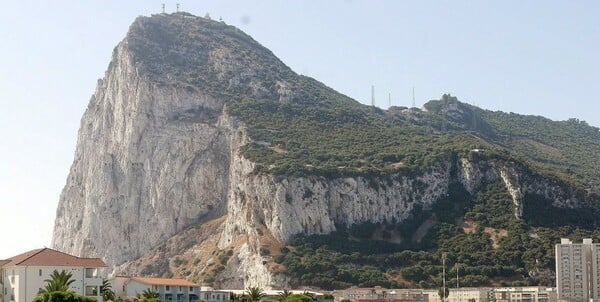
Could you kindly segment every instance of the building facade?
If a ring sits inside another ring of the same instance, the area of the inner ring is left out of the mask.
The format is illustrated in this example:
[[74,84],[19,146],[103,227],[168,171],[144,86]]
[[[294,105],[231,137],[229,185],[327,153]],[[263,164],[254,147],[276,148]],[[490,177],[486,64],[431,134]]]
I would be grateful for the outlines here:
[[567,239],[561,239],[561,243],[555,246],[556,275],[557,293],[559,300],[572,301],[588,301],[592,300],[600,301],[600,243],[593,243],[592,239],[583,239],[583,243],[574,243]]
[[[117,276],[110,281],[117,297],[126,298],[135,298],[147,290],[154,290],[159,294],[159,298],[164,301],[189,302],[197,301],[201,299],[201,293],[199,285],[183,279],[173,278],[130,277],[129,276]],[[220,300],[220,302],[226,302],[226,298],[225,300]]]
[[31,302],[38,293],[40,289],[44,288],[50,276],[55,270],[59,272],[64,271],[72,274],[71,280],[74,280],[69,289],[78,294],[95,298],[99,301],[102,301],[100,290],[102,283],[102,279],[99,274],[100,269],[107,266],[100,258],[81,258],[47,248],[34,250],[0,261],[0,285],[1,291],[0,298],[0,302]]
[[494,288],[492,292],[492,296],[494,301],[499,302],[557,302],[557,296],[555,288],[540,287],[530,286],[532,287],[506,287]]
[[[460,287],[462,288],[449,288],[449,292],[448,296],[446,300],[449,302],[466,302],[470,301],[481,302],[485,302],[489,301],[490,293],[492,289],[483,287],[479,288]],[[438,296],[438,302],[439,300],[439,294]]]

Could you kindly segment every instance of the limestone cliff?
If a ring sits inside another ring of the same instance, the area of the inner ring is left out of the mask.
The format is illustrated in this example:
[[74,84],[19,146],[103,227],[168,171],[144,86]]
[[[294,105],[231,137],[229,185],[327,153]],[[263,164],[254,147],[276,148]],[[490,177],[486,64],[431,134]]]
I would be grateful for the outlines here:
[[250,135],[247,122],[228,111],[231,102],[247,98],[274,100],[281,103],[297,102],[304,95],[301,78],[255,41],[231,26],[182,13],[137,18],[123,41],[116,47],[105,77],[100,81],[81,121],[74,161],[57,210],[53,241],[54,248],[78,255],[101,257],[118,272],[163,275],[176,274],[206,283],[209,274],[215,283],[231,286],[285,286],[290,278],[281,273],[266,251],[274,249],[298,234],[329,234],[341,225],[348,226],[365,222],[401,222],[410,216],[415,205],[426,209],[447,195],[450,183],[459,183],[470,193],[475,193],[483,182],[501,179],[511,196],[517,217],[523,215],[522,198],[527,194],[539,194],[557,207],[595,207],[595,199],[567,187],[561,182],[533,173],[524,165],[501,159],[482,163],[467,152],[437,160],[417,171],[395,170],[385,175],[351,174],[331,177],[317,174],[298,176],[256,172],[256,163],[244,155],[244,147],[257,141]]

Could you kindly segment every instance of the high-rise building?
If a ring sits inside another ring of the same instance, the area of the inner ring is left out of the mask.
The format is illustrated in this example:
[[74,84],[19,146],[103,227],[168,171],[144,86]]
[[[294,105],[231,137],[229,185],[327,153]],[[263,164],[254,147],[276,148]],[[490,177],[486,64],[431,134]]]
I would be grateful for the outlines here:
[[577,301],[589,301],[591,300],[600,301],[600,243],[593,243],[592,239],[583,239],[583,243],[574,243],[567,239],[561,239],[561,243],[555,245],[556,277],[557,291],[559,300]]

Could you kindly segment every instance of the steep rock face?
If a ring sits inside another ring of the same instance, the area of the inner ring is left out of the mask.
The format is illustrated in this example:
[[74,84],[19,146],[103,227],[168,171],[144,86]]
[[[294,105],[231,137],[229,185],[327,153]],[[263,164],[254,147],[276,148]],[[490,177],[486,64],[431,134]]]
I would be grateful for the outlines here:
[[401,177],[388,181],[381,179],[369,179],[361,177],[336,179],[330,180],[322,177],[292,178],[279,179],[270,175],[246,176],[232,182],[228,210],[229,214],[220,244],[224,248],[236,234],[245,234],[252,231],[250,226],[264,224],[279,241],[287,241],[297,234],[327,234],[335,230],[336,224],[349,226],[365,222],[402,221],[410,214],[415,204],[420,204],[427,208],[446,193],[450,180],[449,165],[440,165],[431,168],[427,173],[416,177]]
[[220,113],[224,104],[200,92],[156,84],[140,74],[127,49],[126,41],[117,47],[105,78],[100,81],[81,122],[74,162],[66,185],[61,195],[56,221],[53,244],[57,248],[78,254],[91,254],[103,257],[113,264],[132,259],[190,225],[225,213],[225,203],[228,186],[228,168],[229,158],[227,137],[212,120],[194,112]]
[[[292,72],[264,48],[224,25],[187,15],[161,16],[137,19],[125,40],[118,45],[104,79],[100,81],[81,122],[75,158],[57,210],[53,242],[55,248],[78,255],[102,257],[119,272],[148,275],[167,275],[174,272],[184,277],[198,278],[213,273],[217,282],[233,287],[260,286],[285,286],[290,280],[275,271],[273,262],[263,250],[267,242],[286,242],[298,234],[329,234],[339,225],[349,226],[365,222],[399,222],[408,218],[416,205],[426,209],[448,193],[449,185],[458,182],[473,195],[484,182],[502,179],[514,202],[516,216],[522,216],[524,196],[534,194],[542,196],[558,207],[591,206],[591,202],[553,181],[534,175],[518,166],[500,161],[483,164],[465,157],[442,160],[413,174],[393,173],[385,177],[363,176],[328,178],[315,175],[296,177],[255,173],[255,164],[242,155],[243,147],[252,141],[243,122],[228,114],[227,105],[233,94],[238,93],[258,99],[268,97],[283,102],[294,102],[298,97],[295,75],[286,77],[279,75]],[[179,256],[195,259],[184,268],[173,260]],[[214,39],[211,27],[219,27],[218,33],[229,33]],[[242,52],[252,59],[247,62],[241,60],[236,52]],[[179,32],[191,26],[195,31]]]

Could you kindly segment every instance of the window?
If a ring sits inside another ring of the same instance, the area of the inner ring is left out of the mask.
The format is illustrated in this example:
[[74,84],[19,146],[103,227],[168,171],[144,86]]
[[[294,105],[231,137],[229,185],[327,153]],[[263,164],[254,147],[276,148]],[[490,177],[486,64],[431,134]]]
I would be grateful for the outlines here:
[[179,286],[179,290],[180,292],[183,291],[183,287],[181,286]]
[[86,286],[85,289],[85,295],[88,296],[97,296],[98,292],[98,290],[97,286]]
[[189,287],[189,291],[193,291],[193,287]]
[[88,278],[96,278],[97,276],[97,269],[95,268],[86,268],[85,271],[85,277]]
[[170,286],[168,285],[165,286],[166,291],[170,291]]

